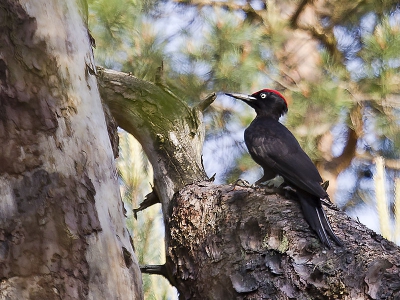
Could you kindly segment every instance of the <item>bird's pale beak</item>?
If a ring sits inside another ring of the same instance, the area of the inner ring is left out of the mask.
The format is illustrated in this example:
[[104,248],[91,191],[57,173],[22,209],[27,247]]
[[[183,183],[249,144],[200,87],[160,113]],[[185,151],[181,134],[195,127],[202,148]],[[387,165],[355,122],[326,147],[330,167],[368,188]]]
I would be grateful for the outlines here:
[[224,93],[227,95],[240,100],[247,102],[247,101],[250,102],[257,100],[255,97],[249,95],[234,93]]

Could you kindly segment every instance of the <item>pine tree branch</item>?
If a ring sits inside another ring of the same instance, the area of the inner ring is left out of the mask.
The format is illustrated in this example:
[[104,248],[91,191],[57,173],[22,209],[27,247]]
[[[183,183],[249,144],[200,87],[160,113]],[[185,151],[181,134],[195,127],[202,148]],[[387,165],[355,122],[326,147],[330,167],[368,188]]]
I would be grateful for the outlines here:
[[201,112],[192,109],[185,102],[151,82],[139,79],[129,74],[98,67],[98,80],[99,90],[102,98],[107,104],[118,125],[135,136],[142,146],[153,167],[155,188],[161,201],[164,212],[168,209],[168,204],[174,193],[184,186],[190,183],[208,179],[202,164],[201,151],[204,139],[204,130]]
[[246,12],[253,9],[252,8],[250,4],[246,2],[245,4],[238,4],[234,2],[208,1],[210,0],[174,0],[175,3],[184,4],[194,6],[200,8],[208,6],[213,7],[218,7],[223,8],[229,10],[241,10],[245,12]]
[[296,28],[300,14],[301,14],[307,5],[310,1],[311,0],[302,0],[298,5],[295,11],[291,17],[289,23],[290,23],[292,28]]

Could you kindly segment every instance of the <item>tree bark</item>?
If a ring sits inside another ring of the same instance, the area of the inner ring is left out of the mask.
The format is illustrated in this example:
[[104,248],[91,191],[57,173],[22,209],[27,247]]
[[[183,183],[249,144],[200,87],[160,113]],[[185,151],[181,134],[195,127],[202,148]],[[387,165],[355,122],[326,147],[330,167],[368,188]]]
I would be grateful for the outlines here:
[[174,196],[170,220],[168,225],[169,239],[168,255],[173,263],[176,283],[182,299],[400,299],[400,249],[371,230],[349,218],[342,212],[327,210],[327,214],[333,225],[333,229],[344,242],[344,247],[335,247],[331,250],[324,249],[314,232],[310,231],[297,202],[293,199],[261,189],[234,187],[227,185],[216,185],[207,182],[188,186]]
[[82,1],[27,1],[5,0],[0,3],[0,299],[142,299],[141,276],[129,235],[125,225],[114,160],[95,76],[91,75],[93,60],[87,28],[82,20]]
[[[154,168],[157,192],[161,190],[164,218],[166,229],[167,264],[148,269],[150,273],[162,273],[177,287],[181,299],[396,299],[400,297],[400,279],[399,275],[400,259],[400,248],[338,211],[326,209],[334,230],[344,243],[342,248],[336,246],[331,250],[325,249],[304,219],[298,204],[288,192],[278,191],[285,196],[263,189],[244,188],[230,185],[218,186],[208,181],[199,182],[205,175],[201,168],[199,138],[195,144],[187,146],[193,135],[187,128],[201,130],[200,106],[203,110],[212,100],[212,96],[196,108],[190,109],[180,100],[154,85],[124,73],[102,70],[99,77],[100,92],[117,121],[125,129],[134,134],[139,141],[144,141]],[[161,115],[166,118],[166,122],[180,126],[152,125],[146,126],[146,121]],[[165,101],[181,113],[164,113]],[[163,138],[162,144],[169,147],[157,147],[157,138],[160,134]],[[192,127],[193,110],[197,111],[196,127]],[[163,177],[175,184],[171,185],[162,183]],[[143,102],[143,108],[152,103],[153,110],[140,108]],[[117,109],[120,102],[124,102],[123,109]],[[179,174],[185,171],[185,166],[190,166],[186,174]],[[191,172],[194,159],[196,172]],[[182,130],[181,134],[172,130]],[[163,192],[163,187],[171,190]],[[181,168],[175,167],[178,161]]]

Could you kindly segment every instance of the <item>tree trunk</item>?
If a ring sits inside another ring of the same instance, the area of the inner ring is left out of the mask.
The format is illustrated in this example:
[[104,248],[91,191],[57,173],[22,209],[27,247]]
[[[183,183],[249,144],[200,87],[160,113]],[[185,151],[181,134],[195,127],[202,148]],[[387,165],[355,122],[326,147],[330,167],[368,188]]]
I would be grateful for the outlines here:
[[[233,186],[217,186],[208,181],[198,181],[206,178],[201,168],[199,139],[193,140],[196,136],[201,137],[201,112],[214,99],[210,96],[198,106],[190,110],[183,102],[157,86],[123,73],[101,69],[99,80],[100,92],[120,126],[135,135],[138,140],[145,143],[144,147],[154,167],[156,189],[161,199],[166,227],[167,264],[159,268],[146,268],[149,272],[163,274],[177,287],[181,299],[398,299],[400,295],[400,248],[338,211],[325,209],[335,232],[344,241],[344,247],[335,247],[331,250],[325,249],[303,218],[300,207],[291,194],[278,195],[273,191]],[[173,109],[166,110],[166,104]],[[163,181],[174,183],[167,185]]]
[[125,226],[122,201],[120,197],[114,160],[95,76],[91,75],[93,68],[93,60],[87,28],[82,20],[82,1],[27,1],[5,0],[0,3],[0,217],[0,299],[142,299],[141,276],[128,232]]

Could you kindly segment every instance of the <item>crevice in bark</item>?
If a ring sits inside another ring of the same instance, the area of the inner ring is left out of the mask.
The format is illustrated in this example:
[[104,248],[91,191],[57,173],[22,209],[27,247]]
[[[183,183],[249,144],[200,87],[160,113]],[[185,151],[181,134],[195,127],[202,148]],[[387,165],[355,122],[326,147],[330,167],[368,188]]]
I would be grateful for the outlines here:
[[103,111],[104,109],[106,123],[107,125],[107,129],[110,141],[114,156],[114,158],[118,158],[119,156],[119,143],[118,126],[116,121],[112,115],[112,114],[110,110],[107,105],[102,100]]

